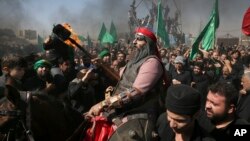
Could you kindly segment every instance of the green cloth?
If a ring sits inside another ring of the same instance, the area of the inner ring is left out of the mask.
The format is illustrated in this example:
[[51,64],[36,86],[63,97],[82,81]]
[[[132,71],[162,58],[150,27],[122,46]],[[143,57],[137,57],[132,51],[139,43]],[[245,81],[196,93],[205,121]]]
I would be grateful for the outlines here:
[[108,50],[104,49],[106,50],[104,50],[98,54],[99,58],[101,58],[101,59],[105,56],[106,56],[110,54]]
[[114,42],[117,42],[118,41],[116,28],[113,22],[114,21],[111,22],[110,33],[113,38]]
[[106,32],[106,28],[104,23],[103,22],[99,35],[98,36],[98,40],[101,41],[103,37]]
[[80,35],[78,35],[78,37],[82,42],[86,41],[86,38],[84,36]]
[[208,50],[213,48],[215,40],[215,34],[216,30],[219,26],[219,19],[218,4],[218,0],[215,0],[215,4],[210,17],[209,21],[205,27],[197,38],[192,46],[192,49],[190,55],[190,60],[193,60],[195,58],[196,54],[197,53],[199,49],[199,45],[202,40],[202,46],[204,50]]
[[111,34],[110,34],[107,32],[106,32],[103,37],[101,41],[102,45],[104,43],[108,43],[113,44],[114,43],[114,39]]
[[48,61],[43,59],[42,60],[38,60],[34,65],[33,69],[34,69],[36,72],[38,68],[41,67],[45,67],[43,66],[51,68],[52,64]]
[[157,23],[157,36],[160,37],[164,44],[164,47],[170,47],[169,38],[169,36],[166,30],[165,25],[163,19],[162,11],[161,0],[158,0],[158,8]]

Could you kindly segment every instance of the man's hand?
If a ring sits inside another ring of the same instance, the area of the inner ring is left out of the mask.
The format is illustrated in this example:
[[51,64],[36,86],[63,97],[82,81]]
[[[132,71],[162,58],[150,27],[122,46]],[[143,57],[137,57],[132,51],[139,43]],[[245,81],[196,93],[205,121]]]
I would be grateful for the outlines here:
[[195,82],[191,82],[191,87],[195,87],[196,83]]
[[220,68],[222,66],[218,63],[216,63],[213,65],[217,68]]
[[173,79],[172,82],[174,85],[177,84],[181,84],[181,82],[175,79]]
[[93,72],[93,69],[89,69],[86,73],[82,79],[83,82],[87,82],[92,76]]
[[103,105],[102,107],[101,103],[99,103],[95,105],[91,107],[91,108],[88,113],[88,115],[91,115],[96,116],[100,115],[100,114],[103,109]]

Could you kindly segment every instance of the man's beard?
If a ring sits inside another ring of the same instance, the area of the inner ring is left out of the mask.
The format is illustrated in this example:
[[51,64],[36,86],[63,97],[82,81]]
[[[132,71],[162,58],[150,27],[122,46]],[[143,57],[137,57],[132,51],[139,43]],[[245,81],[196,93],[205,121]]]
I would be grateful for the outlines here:
[[130,63],[131,65],[136,63],[139,62],[139,61],[147,56],[148,56],[152,53],[150,53],[150,49],[149,49],[148,45],[144,45],[143,47],[139,49],[140,48],[136,48],[136,52],[132,59],[131,59]]
[[52,79],[52,75],[48,72],[46,72],[44,73],[39,75],[40,79],[43,79],[41,80],[51,82],[53,78]]
[[221,123],[221,122],[225,121],[228,117],[227,113],[223,113],[222,115],[216,115],[210,118],[211,122],[215,124]]

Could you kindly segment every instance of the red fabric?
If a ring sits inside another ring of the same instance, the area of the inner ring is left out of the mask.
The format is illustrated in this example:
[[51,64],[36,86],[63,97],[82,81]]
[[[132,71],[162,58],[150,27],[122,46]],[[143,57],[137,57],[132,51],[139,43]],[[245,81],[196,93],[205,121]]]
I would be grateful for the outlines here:
[[95,126],[93,132],[92,131],[92,127],[88,128],[85,134],[85,137],[83,141],[107,141],[114,131],[112,127],[112,123],[108,122],[106,118],[99,116],[95,117],[94,117],[91,122],[94,124],[95,121]]
[[250,7],[249,7],[244,16],[242,26],[242,31],[245,35],[250,36]]
[[155,43],[157,40],[157,39],[154,33],[147,28],[143,27],[140,27],[136,29],[135,32],[137,33],[141,33],[146,36],[153,40]]

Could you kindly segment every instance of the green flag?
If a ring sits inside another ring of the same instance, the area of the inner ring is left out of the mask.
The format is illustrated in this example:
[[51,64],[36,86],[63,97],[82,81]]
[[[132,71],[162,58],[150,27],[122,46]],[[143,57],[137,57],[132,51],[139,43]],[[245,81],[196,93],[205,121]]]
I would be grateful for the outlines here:
[[82,42],[86,41],[86,38],[84,36],[80,35],[78,35],[78,37]]
[[106,28],[104,23],[103,23],[99,34],[98,38],[99,42],[100,40],[101,42],[104,35],[106,32]]
[[41,50],[39,51],[44,51],[43,44],[44,40],[38,33],[37,44],[38,42],[38,48]]
[[161,38],[161,39],[164,43],[164,47],[170,47],[169,42],[169,37],[167,32],[165,26],[163,19],[162,11],[161,0],[158,0],[158,8],[157,23],[157,36]]
[[117,36],[117,34],[115,26],[113,22],[112,20],[110,30],[110,34],[111,34],[115,42],[117,42],[118,41]]
[[215,41],[215,34],[216,30],[219,26],[219,19],[218,4],[218,0],[215,0],[215,3],[210,17],[209,21],[205,27],[195,41],[192,46],[192,49],[190,54],[190,58],[192,61],[195,57],[195,56],[199,49],[199,45],[202,40],[202,46],[204,50],[208,50],[212,48],[213,48]]
[[101,43],[108,43],[113,44],[114,43],[114,39],[110,33],[106,32],[103,37],[101,41]]
[[93,44],[89,35],[88,33],[87,38],[87,43],[90,48],[91,46],[92,48]]

